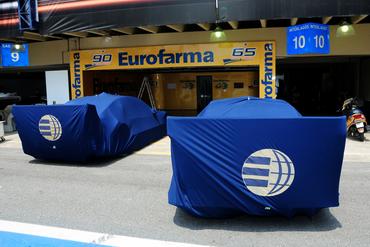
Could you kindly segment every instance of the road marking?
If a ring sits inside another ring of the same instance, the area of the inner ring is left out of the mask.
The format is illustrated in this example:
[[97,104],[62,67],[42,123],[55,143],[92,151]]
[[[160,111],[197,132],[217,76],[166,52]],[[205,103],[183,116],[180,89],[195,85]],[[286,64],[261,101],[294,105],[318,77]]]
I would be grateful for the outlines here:
[[[39,237],[65,241],[71,241],[96,245],[101,246],[123,246],[127,247],[134,246],[146,246],[157,247],[161,246],[166,247],[195,247],[201,245],[197,245],[157,240],[147,239],[100,233],[76,230],[63,228],[46,226],[24,223],[0,220],[0,244],[2,240],[1,235],[5,236],[7,234],[23,234],[28,237],[21,240],[32,241],[32,237],[36,241],[40,241]],[[35,243],[23,242],[23,245],[16,245],[17,247],[36,246]],[[22,237],[22,235],[17,235],[17,237]],[[68,247],[68,245],[64,245],[62,246]]]
[[154,152],[142,151],[138,151],[140,152],[136,152],[136,154],[143,155],[151,155],[166,156],[171,156],[171,153],[169,152]]
[[345,160],[342,162],[351,163],[368,163],[368,161],[356,160]]

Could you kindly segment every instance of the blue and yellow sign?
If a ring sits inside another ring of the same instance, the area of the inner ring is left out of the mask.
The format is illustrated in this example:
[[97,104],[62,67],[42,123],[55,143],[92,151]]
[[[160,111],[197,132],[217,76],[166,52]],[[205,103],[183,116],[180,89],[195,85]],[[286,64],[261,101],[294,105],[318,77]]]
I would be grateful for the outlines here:
[[275,77],[275,65],[276,49],[274,41],[264,41],[262,42],[237,42],[202,44],[178,45],[158,46],[119,48],[99,50],[87,50],[71,52],[70,57],[72,98],[76,98],[84,96],[82,72],[90,70],[124,70],[147,69],[175,68],[196,67],[232,67],[259,66],[260,74],[260,98],[276,98]]

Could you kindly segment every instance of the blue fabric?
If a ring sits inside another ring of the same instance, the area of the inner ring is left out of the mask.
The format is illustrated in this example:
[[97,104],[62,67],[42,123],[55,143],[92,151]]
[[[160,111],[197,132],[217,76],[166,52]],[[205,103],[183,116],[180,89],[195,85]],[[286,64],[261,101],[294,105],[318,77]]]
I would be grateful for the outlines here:
[[[13,111],[19,133],[22,143],[24,152],[38,159],[85,162],[97,157],[111,157],[135,151],[164,136],[166,132],[166,114],[163,112],[158,112],[150,108],[143,102],[135,97],[123,96],[116,96],[103,93],[96,96],[90,96],[70,101],[63,105],[43,106],[14,106]],[[50,132],[50,128],[52,133],[51,139],[56,139],[51,141],[43,137],[42,133]],[[41,119],[46,115],[52,115],[52,120],[48,119]],[[53,131],[60,121],[60,128],[56,128],[59,132]]]
[[[339,184],[346,134],[345,117],[303,117],[285,102],[277,100],[249,99],[243,96],[242,98],[214,101],[197,117],[168,117],[168,134],[171,139],[171,144],[173,175],[169,192],[169,203],[183,209],[196,216],[207,217],[227,217],[245,213],[255,215],[283,215],[288,217],[301,213],[311,215],[321,208],[338,206]],[[267,156],[254,154],[266,149],[277,155],[282,163],[278,162],[279,172],[273,172],[273,160]],[[257,194],[252,189],[264,189],[272,183],[269,196]]]
[[266,99],[262,100],[257,97],[246,97],[230,98],[213,101],[197,116],[203,118],[219,118],[217,117],[228,118],[273,118],[300,117],[301,115],[296,109],[286,102],[282,100],[274,99]]

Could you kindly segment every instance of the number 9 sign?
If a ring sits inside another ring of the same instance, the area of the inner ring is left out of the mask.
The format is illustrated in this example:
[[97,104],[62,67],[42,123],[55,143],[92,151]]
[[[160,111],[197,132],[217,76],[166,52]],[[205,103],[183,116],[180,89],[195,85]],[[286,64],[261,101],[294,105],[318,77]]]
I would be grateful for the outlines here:
[[2,43],[1,46],[1,64],[3,67],[18,66],[29,66],[28,48],[28,44],[26,44],[18,45],[17,49],[16,50],[16,45],[9,43]]
[[11,58],[12,62],[16,63],[17,62],[19,61],[19,57],[20,57],[18,52],[12,52],[11,54]]

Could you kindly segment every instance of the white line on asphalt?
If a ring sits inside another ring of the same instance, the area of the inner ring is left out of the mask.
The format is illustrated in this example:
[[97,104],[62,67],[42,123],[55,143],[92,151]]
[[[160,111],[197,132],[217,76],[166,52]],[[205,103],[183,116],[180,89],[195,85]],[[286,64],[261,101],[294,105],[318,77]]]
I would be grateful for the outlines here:
[[167,156],[171,156],[171,153],[169,152],[152,152],[138,151],[140,152],[136,152],[135,154],[142,155],[152,155]]
[[173,242],[158,240],[147,239],[131,237],[115,235],[75,230],[63,228],[46,226],[24,223],[9,221],[0,220],[0,231],[22,234],[44,237],[65,240],[102,245],[109,246],[123,246],[127,247],[132,246],[146,246],[157,247],[161,246],[168,247],[195,247],[200,245],[189,244]]
[[365,163],[368,161],[354,160],[345,160],[342,162],[355,163]]

